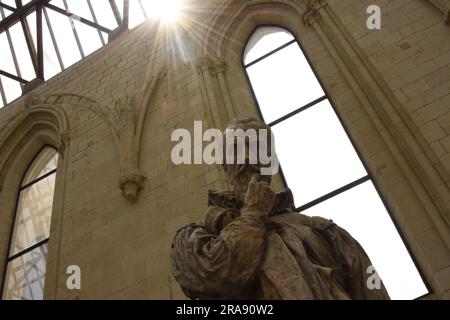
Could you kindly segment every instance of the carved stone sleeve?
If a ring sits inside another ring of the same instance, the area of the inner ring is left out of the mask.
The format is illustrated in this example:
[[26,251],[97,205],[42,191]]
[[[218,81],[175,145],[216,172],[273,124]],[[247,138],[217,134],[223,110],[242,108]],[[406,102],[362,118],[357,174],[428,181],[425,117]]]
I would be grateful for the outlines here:
[[192,224],[182,229],[177,233],[172,246],[171,261],[173,274],[187,295],[193,298],[200,298],[194,293],[203,294],[203,298],[224,297],[231,297],[246,289],[253,280],[263,255],[266,229],[265,218],[250,216],[240,216],[224,228],[218,236],[207,232],[204,226]]

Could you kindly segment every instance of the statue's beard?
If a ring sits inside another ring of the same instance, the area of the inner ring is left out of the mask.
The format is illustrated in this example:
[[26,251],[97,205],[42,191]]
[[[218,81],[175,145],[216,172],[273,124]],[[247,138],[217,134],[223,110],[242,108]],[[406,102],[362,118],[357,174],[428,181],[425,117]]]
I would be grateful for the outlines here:
[[271,180],[270,176],[261,176],[261,167],[257,165],[253,164],[237,164],[235,165],[228,165],[226,168],[226,172],[229,180],[235,192],[241,201],[244,201],[244,198],[253,175],[258,175],[258,181],[265,181],[270,184]]

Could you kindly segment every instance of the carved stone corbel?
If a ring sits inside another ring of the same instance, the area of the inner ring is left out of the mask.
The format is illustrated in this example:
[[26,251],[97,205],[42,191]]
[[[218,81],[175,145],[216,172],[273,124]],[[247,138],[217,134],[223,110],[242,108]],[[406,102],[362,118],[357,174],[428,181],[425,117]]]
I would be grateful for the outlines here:
[[67,130],[66,132],[62,132],[60,135],[60,142],[58,147],[58,151],[62,158],[64,158],[66,150],[70,145],[70,134]]
[[33,91],[27,95],[24,102],[24,106],[27,108],[29,108],[36,105],[43,104],[44,102],[44,98],[40,96],[40,95]]
[[136,100],[134,96],[128,97],[117,101],[112,111],[113,116],[118,128],[119,144],[120,168],[121,176],[119,181],[119,185],[125,198],[129,201],[133,203],[137,201],[139,192],[142,188],[145,177],[139,168],[138,161],[138,143],[136,133]]
[[327,0],[310,0],[308,4],[308,6],[309,10],[304,13],[303,18],[304,24],[309,27],[314,23],[320,20],[321,18],[320,10],[328,5],[326,1]]
[[145,177],[140,173],[129,173],[123,174],[120,178],[119,183],[119,187],[121,188],[123,196],[132,203],[137,202],[138,198],[139,191],[143,188],[143,184]]

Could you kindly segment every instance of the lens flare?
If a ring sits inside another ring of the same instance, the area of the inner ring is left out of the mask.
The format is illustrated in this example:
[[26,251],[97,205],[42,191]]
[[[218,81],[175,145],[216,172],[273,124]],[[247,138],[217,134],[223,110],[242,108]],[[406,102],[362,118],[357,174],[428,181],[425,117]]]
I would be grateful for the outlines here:
[[182,5],[181,0],[147,0],[148,2],[146,6],[148,7],[148,11],[149,15],[155,18],[160,19],[164,23],[174,23],[180,18],[182,9]]

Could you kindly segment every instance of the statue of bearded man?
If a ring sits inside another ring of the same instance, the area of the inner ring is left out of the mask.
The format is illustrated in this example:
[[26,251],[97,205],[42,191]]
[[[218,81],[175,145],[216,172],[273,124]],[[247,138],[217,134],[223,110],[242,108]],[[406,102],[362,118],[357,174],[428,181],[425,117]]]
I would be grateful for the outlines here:
[[[344,230],[331,221],[318,217],[309,217],[294,211],[293,197],[289,189],[276,194],[271,186],[271,176],[260,174],[261,164],[251,165],[246,160],[246,164],[225,164],[224,169],[233,190],[224,192],[210,191],[206,216],[203,222],[188,225],[178,230],[172,244],[171,259],[172,273],[186,295],[193,299],[330,299],[390,299],[382,283],[378,289],[370,289],[367,284],[371,274],[366,272],[372,264],[361,246]],[[232,121],[226,129],[266,129],[270,133],[270,129],[263,123],[253,118],[246,117]]]

